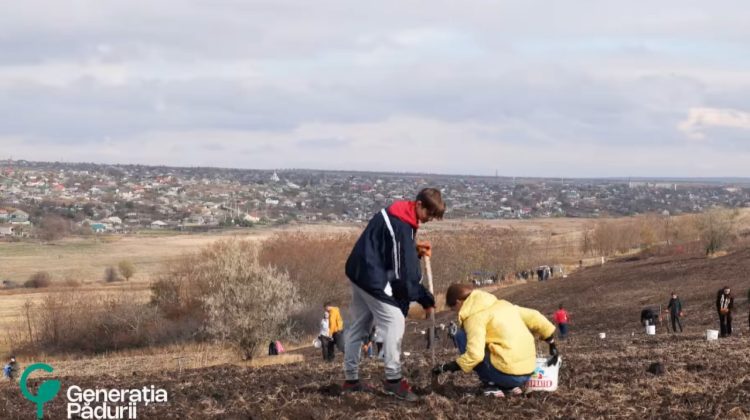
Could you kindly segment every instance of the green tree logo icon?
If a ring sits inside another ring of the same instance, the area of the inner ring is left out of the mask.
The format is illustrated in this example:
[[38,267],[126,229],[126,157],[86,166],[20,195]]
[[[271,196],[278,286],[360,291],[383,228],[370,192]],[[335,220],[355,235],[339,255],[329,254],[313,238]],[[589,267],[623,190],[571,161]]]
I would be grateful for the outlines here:
[[33,371],[42,370],[51,373],[53,372],[53,368],[47,364],[41,363],[37,363],[31,365],[25,369],[20,379],[20,386],[23,396],[37,404],[37,419],[43,419],[43,404],[53,399],[59,391],[61,387],[60,380],[46,380],[39,385],[37,395],[33,395],[29,390],[27,386],[28,377]]

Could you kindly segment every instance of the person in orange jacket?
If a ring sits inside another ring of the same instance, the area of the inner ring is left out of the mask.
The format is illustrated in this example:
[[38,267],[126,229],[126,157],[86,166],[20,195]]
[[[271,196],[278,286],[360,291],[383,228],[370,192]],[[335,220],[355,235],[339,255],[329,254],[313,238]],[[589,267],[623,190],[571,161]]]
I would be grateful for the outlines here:
[[344,338],[343,334],[344,328],[344,324],[338,307],[333,306],[331,302],[326,302],[324,306],[329,315],[329,335],[332,339],[329,343],[329,356],[332,360],[334,356],[334,346],[344,353]]

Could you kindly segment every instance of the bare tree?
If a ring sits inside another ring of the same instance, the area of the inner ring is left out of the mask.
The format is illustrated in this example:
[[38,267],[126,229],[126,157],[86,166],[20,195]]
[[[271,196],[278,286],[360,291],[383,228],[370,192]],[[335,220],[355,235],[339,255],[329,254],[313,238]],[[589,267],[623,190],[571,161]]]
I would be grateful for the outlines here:
[[49,273],[45,271],[40,271],[35,273],[24,283],[24,287],[31,288],[45,288],[51,286],[51,277]]
[[70,222],[61,216],[53,215],[47,215],[42,218],[37,229],[37,235],[42,239],[46,241],[51,241],[63,238],[70,233]]
[[121,280],[116,269],[114,267],[110,266],[105,269],[104,280],[109,283],[110,282],[116,282]]
[[204,262],[212,270],[203,272],[209,277],[205,279],[215,284],[204,301],[207,314],[207,331],[214,337],[234,344],[245,358],[252,358],[261,345],[269,340],[275,340],[282,331],[289,318],[300,306],[300,298],[296,288],[287,274],[269,266],[260,266],[256,246],[249,242],[227,241],[214,244],[211,250],[211,259]]
[[135,266],[131,261],[127,260],[123,260],[118,263],[118,267],[120,274],[124,277],[126,281],[129,281],[131,277],[135,274]]
[[732,210],[716,208],[703,213],[696,218],[697,227],[700,234],[700,239],[706,253],[706,255],[711,255],[724,248],[733,240],[736,235],[736,220],[739,214],[738,210]]

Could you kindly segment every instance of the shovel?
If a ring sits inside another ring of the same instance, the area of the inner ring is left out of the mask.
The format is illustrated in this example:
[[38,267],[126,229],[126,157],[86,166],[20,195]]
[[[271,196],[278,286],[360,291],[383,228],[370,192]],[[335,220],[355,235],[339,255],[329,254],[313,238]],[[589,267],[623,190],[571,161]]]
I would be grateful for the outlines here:
[[[430,313],[431,325],[429,335],[432,367],[436,365],[435,346],[436,346],[435,337],[435,328],[436,324],[435,317],[435,312],[436,308],[434,308]],[[431,264],[431,260],[429,256],[424,256],[426,276],[427,274],[428,286],[429,291],[434,297],[434,290]],[[440,384],[437,376],[432,375],[432,389],[437,388]]]

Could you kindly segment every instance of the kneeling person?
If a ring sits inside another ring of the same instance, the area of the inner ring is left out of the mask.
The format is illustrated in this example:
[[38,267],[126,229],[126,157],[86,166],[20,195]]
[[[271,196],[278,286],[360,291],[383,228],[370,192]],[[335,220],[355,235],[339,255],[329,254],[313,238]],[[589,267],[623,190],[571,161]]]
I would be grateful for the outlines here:
[[458,313],[458,320],[462,328],[456,335],[456,340],[461,356],[454,361],[436,366],[433,370],[433,374],[438,375],[444,372],[454,372],[460,370],[464,372],[476,372],[482,382],[483,394],[490,396],[503,396],[507,393],[518,394],[522,393],[522,388],[536,369],[536,350],[534,335],[548,342],[551,357],[548,362],[550,366],[557,363],[558,353],[554,340],[555,326],[538,311],[514,305],[491,294],[480,290],[473,290],[470,286],[462,284],[454,284],[449,287],[446,297],[446,304],[454,311]]

